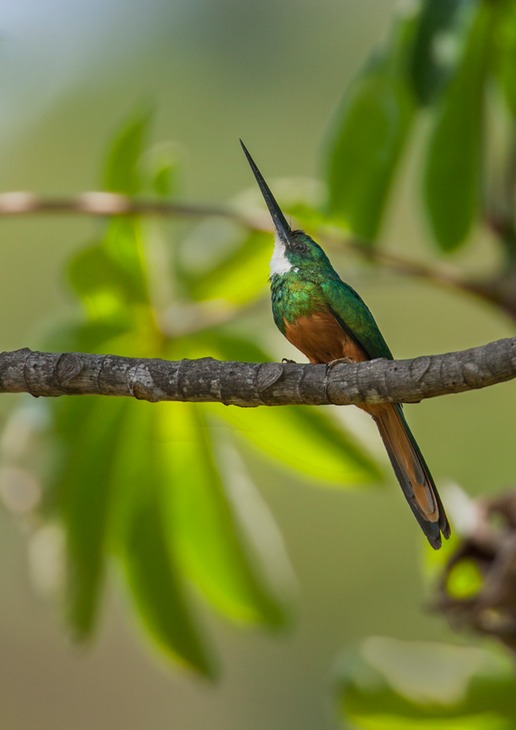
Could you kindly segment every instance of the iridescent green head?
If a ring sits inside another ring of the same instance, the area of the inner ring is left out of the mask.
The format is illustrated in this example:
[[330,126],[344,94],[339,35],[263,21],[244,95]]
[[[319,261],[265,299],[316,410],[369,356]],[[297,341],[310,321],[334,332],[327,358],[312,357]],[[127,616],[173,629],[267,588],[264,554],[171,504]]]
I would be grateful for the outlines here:
[[317,266],[331,268],[331,264],[321,247],[307,234],[300,230],[292,230],[267,184],[243,142],[240,140],[243,149],[271,215],[276,231],[274,249],[270,264],[271,276],[285,274],[292,269],[299,269]]

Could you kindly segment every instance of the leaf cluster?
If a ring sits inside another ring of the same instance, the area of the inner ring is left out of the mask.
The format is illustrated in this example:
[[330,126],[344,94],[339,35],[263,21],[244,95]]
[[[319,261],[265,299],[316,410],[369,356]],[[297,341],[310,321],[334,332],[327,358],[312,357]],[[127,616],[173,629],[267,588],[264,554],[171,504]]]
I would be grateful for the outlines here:
[[[516,47],[516,17],[513,3],[502,0],[426,0],[397,19],[385,44],[372,55],[347,91],[335,122],[326,153],[326,176],[328,184],[327,213],[346,225],[358,237],[371,244],[375,242],[402,159],[417,131],[422,131],[425,147],[421,167],[421,189],[423,206],[434,239],[443,252],[453,251],[464,245],[473,227],[481,222],[503,221],[505,235],[500,237],[503,247],[512,252],[514,175],[513,136],[516,90],[514,59]],[[510,130],[506,136],[498,134],[497,149],[493,150],[490,121],[494,111]],[[493,180],[490,175],[495,150],[498,162]]]
[[[292,573],[278,530],[244,464],[253,451],[277,465],[319,483],[345,487],[375,481],[381,472],[355,439],[327,413],[319,409],[297,408],[243,410],[221,406],[179,403],[150,404],[134,400],[71,397],[47,403],[54,459],[46,480],[43,508],[46,520],[55,521],[63,529],[66,567],[63,594],[66,615],[75,638],[87,639],[96,627],[108,566],[115,565],[132,607],[145,630],[166,656],[206,675],[217,672],[213,651],[200,626],[197,596],[230,620],[243,624],[280,627],[290,620]],[[230,325],[237,313],[265,297],[269,242],[263,233],[204,226],[186,232],[135,217],[122,217],[101,224],[98,235],[72,257],[67,277],[83,315],[58,329],[47,344],[49,348],[177,359],[209,356],[229,360],[267,361],[274,359],[251,329],[239,331]],[[145,107],[124,124],[109,148],[103,186],[109,191],[131,195],[176,196],[179,177],[177,157],[168,148],[149,149],[151,114]]]
[[364,641],[360,648],[343,655],[339,663],[336,680],[339,706],[348,727],[371,730],[402,730],[430,728],[437,730],[492,730],[508,730],[514,727],[516,720],[516,708],[513,700],[514,678],[512,667],[506,657],[478,648],[426,642],[411,642],[375,637]]

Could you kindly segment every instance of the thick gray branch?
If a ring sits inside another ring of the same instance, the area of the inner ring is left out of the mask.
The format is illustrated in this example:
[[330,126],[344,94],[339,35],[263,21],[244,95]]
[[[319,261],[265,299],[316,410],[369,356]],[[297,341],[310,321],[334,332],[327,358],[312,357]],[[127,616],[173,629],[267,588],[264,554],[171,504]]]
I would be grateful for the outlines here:
[[481,388],[516,378],[516,338],[509,338],[464,351],[397,361],[377,360],[361,363],[338,363],[333,366],[287,363],[251,363],[218,361],[211,358],[171,361],[78,353],[48,353],[32,351],[26,348],[12,352],[0,353],[0,392],[9,393],[27,392],[35,396],[92,395],[128,396],[151,401],[171,400],[176,401],[217,402],[245,407],[264,405],[310,404],[314,405],[392,402],[414,402],[427,398]]

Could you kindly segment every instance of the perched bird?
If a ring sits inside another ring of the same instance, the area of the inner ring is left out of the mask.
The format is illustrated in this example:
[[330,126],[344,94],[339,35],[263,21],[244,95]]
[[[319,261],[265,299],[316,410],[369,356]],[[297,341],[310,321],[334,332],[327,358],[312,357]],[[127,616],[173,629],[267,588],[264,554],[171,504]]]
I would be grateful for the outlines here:
[[[244,144],[240,142],[271,215],[275,228],[275,243],[270,265],[270,279],[272,306],[274,321],[283,335],[313,363],[328,363],[343,359],[354,362],[380,358],[394,359],[369,309],[354,289],[340,279],[322,248],[303,231],[291,229],[264,179]],[[427,465],[404,417],[401,404],[364,404],[360,407],[372,416],[378,428],[396,475],[407,501],[431,546],[437,550],[441,545],[441,534],[448,539],[450,528],[442,503]]]

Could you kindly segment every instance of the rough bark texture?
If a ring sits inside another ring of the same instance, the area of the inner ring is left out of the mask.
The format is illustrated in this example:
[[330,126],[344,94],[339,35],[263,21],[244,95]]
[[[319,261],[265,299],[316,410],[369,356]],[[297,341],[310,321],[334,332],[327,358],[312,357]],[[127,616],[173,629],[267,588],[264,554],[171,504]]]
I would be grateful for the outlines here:
[[468,350],[399,361],[376,360],[358,364],[338,362],[332,366],[289,363],[252,363],[219,361],[211,358],[175,361],[77,353],[49,353],[33,351],[27,348],[0,354],[0,393],[26,392],[36,396],[85,395],[127,396],[150,401],[170,400],[175,401],[216,402],[244,407],[267,405],[307,404],[312,405],[393,402],[416,402],[426,398],[487,387],[516,377],[516,338],[509,338]]

